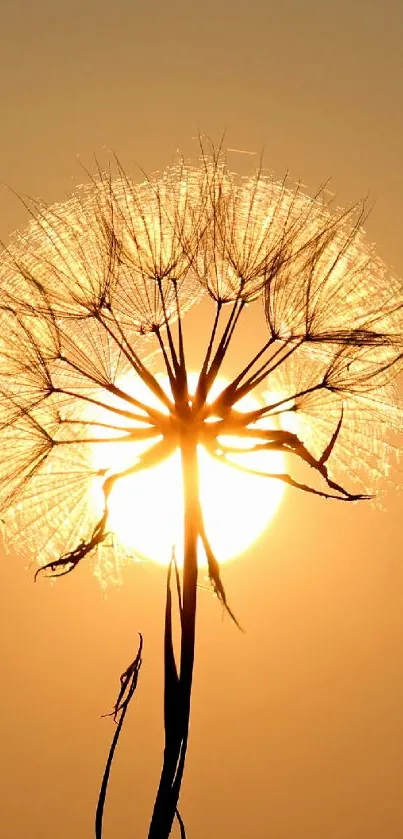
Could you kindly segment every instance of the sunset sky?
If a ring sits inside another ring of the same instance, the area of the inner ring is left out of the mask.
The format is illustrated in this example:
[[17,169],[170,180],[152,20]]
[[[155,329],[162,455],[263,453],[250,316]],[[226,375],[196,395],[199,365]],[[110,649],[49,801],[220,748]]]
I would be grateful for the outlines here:
[[[338,206],[368,196],[373,209],[365,226],[381,257],[403,277],[402,223],[403,215],[403,6],[400,0],[325,3],[314,0],[185,3],[181,0],[148,4],[130,0],[66,2],[16,0],[2,10],[0,33],[0,218],[1,240],[28,223],[27,210],[11,191],[59,202],[85,177],[79,163],[89,168],[113,150],[133,176],[164,169],[178,149],[195,158],[199,130],[224,147],[253,153],[228,152],[229,167],[250,172],[263,151],[265,165],[281,179],[286,171],[313,191],[330,177]],[[196,666],[189,751],[181,802],[189,839],[399,839],[403,834],[403,597],[402,496],[389,487],[379,504],[339,504],[288,490],[269,528],[254,548],[222,569],[228,598],[245,632],[238,632],[207,587],[200,590]],[[165,571],[148,563],[128,567],[122,587],[102,590],[84,563],[71,575],[53,584],[42,578],[34,585],[34,570],[9,549],[1,561],[0,824],[0,839],[86,839],[93,835],[94,809],[113,724],[100,716],[112,708],[121,673],[136,651],[139,630],[144,635],[144,663],[114,768],[105,819],[105,839],[145,839],[161,764],[162,732],[162,647]],[[191,310],[187,321],[196,363],[206,330],[205,311]],[[258,307],[245,326],[243,341],[265,325]]]

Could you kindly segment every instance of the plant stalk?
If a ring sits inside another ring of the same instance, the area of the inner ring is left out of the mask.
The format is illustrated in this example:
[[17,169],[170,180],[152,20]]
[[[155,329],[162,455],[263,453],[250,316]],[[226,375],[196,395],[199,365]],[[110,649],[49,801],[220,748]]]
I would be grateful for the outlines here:
[[165,710],[165,743],[163,765],[147,839],[168,839],[176,814],[184,768],[188,740],[195,647],[195,635],[197,592],[197,559],[199,495],[199,484],[196,437],[189,428],[184,430],[181,445],[184,503],[184,544],[182,598],[182,606],[180,610],[180,646],[179,673],[176,672],[176,665],[172,663],[172,624],[170,614],[165,624],[165,681],[164,688]]

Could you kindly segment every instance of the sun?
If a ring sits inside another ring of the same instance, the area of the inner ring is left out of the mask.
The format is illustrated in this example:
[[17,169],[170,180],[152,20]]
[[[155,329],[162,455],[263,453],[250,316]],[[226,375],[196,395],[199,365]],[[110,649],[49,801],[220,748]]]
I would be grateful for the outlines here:
[[[183,495],[180,451],[178,450],[166,460],[150,469],[121,479],[114,485],[108,500],[108,530],[114,533],[128,553],[164,565],[169,563],[174,548],[178,564],[182,565],[183,547]],[[245,552],[260,536],[275,515],[284,493],[284,485],[278,480],[245,473],[213,458],[203,446],[199,445],[198,450],[201,502],[206,532],[213,550],[221,564]],[[124,446],[112,441],[94,448],[94,464],[99,470],[112,463],[114,468],[121,470],[127,467],[134,456],[145,449],[144,443],[133,443]],[[236,463],[255,470],[276,473],[284,473],[284,455],[278,451],[234,454],[230,458]],[[131,395],[148,402],[151,407],[156,403],[142,382],[131,380],[120,385],[130,391]],[[236,408],[241,411],[249,411],[260,407],[257,399],[249,395],[237,403]],[[215,399],[229,382],[220,376],[211,390],[209,401]],[[94,483],[93,499],[96,506],[102,504],[99,485]],[[197,374],[188,375],[190,393],[197,387]],[[201,544],[198,551],[199,566],[207,565]],[[245,440],[231,438],[231,446],[245,448]],[[162,375],[157,377],[164,389],[169,392],[168,378]],[[255,440],[248,441],[251,448]],[[266,427],[273,427],[268,421]]]

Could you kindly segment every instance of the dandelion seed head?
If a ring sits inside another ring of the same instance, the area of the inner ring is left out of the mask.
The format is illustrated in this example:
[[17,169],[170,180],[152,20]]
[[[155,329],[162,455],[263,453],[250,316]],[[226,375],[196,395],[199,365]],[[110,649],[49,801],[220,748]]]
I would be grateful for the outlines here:
[[[41,566],[64,560],[71,564],[86,554],[97,556],[96,573],[102,577],[102,567],[116,578],[125,553],[116,535],[107,533],[107,497],[119,469],[96,470],[90,448],[111,428],[123,447],[126,434],[155,429],[168,448],[187,412],[201,410],[204,440],[216,458],[226,458],[225,446],[214,435],[214,423],[220,419],[230,435],[237,422],[236,403],[243,394],[264,387],[265,418],[276,417],[277,431],[263,432],[261,445],[284,450],[292,463],[298,459],[335,493],[343,494],[342,484],[368,494],[390,477],[403,420],[394,385],[403,361],[403,286],[379,258],[361,230],[366,210],[361,204],[345,210],[332,210],[324,190],[311,197],[300,187],[261,171],[242,179],[229,171],[223,157],[215,154],[203,156],[198,166],[181,162],[161,173],[135,184],[118,164],[116,173],[99,168],[92,179],[64,202],[48,206],[38,201],[30,204],[31,221],[26,231],[14,235],[0,257],[0,506],[9,534],[25,552],[31,551]],[[262,352],[245,358],[245,366],[216,402],[216,413],[210,416],[203,406],[245,305],[253,302],[263,305],[267,326]],[[216,323],[206,341],[206,356],[195,400],[188,397],[181,319],[207,294],[216,303]],[[159,411],[135,400],[122,384],[129,374],[139,379],[161,403]],[[171,376],[172,399],[167,401],[152,373],[157,349]],[[91,502],[97,481],[104,495],[105,515]],[[229,313],[221,344],[217,325],[224,309]],[[239,433],[247,438],[257,426],[253,416]],[[291,473],[283,479],[301,487]]]

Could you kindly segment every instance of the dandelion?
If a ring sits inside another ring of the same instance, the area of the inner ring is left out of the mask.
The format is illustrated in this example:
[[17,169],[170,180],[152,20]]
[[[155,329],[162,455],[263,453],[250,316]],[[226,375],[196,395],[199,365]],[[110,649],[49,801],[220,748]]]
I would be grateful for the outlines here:
[[[183,484],[183,574],[174,562],[169,566],[165,634],[165,747],[162,771],[149,831],[149,839],[168,838],[176,814],[187,748],[193,667],[199,553],[201,545],[213,591],[233,618],[220,574],[220,558],[208,533],[200,493],[199,447],[228,469],[255,474],[319,496],[351,502],[370,498],[388,475],[396,455],[393,434],[402,430],[402,412],[397,402],[394,383],[403,363],[403,297],[401,283],[389,272],[366,239],[362,229],[366,209],[360,205],[333,211],[321,190],[312,199],[297,185],[278,181],[261,170],[243,180],[230,172],[221,153],[203,151],[198,165],[179,164],[138,184],[130,179],[117,161],[115,173],[100,170],[63,204],[28,203],[32,219],[26,232],[14,236],[0,257],[0,508],[6,536],[22,551],[32,553],[39,564],[38,572],[60,577],[90,558],[101,578],[117,572],[129,553],[111,526],[111,500],[116,486],[180,452]],[[245,351],[245,361],[235,378],[216,389],[247,304],[263,306],[268,335],[257,352]],[[188,309],[208,297],[215,309],[195,387],[191,387],[182,325]],[[179,653],[175,654],[172,633],[171,572],[175,572],[180,620]],[[262,452],[283,454],[285,469],[261,470],[257,455]],[[259,407],[242,410],[242,399],[259,392]],[[165,388],[154,367],[161,358],[169,384]],[[97,837],[102,835],[102,813],[97,815]],[[133,671],[137,682],[139,656]]]

